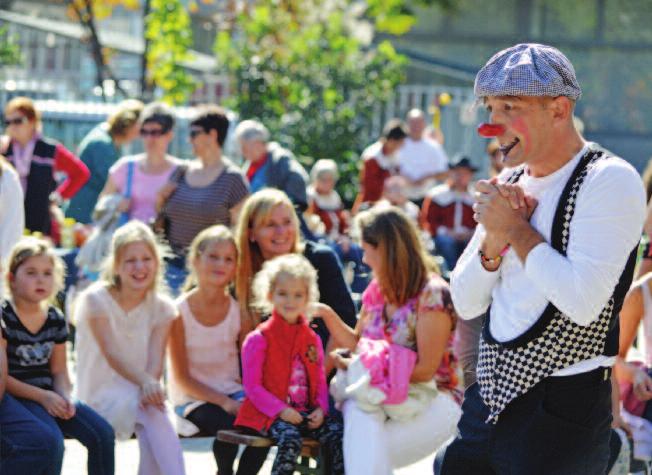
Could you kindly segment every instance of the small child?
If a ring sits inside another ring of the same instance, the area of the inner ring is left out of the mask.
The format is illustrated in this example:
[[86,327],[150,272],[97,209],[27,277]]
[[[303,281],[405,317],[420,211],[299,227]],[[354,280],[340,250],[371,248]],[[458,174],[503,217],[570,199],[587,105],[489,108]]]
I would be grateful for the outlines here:
[[328,395],[323,360],[322,344],[319,337],[309,326],[306,313],[310,304],[317,301],[318,296],[316,272],[307,259],[300,255],[288,254],[266,261],[262,269],[256,276],[252,286],[257,304],[264,310],[272,309],[271,318],[261,324],[245,339],[242,354],[243,380],[246,398],[238,413],[235,425],[255,430],[267,434],[277,442],[278,450],[272,469],[272,475],[292,475],[302,446],[302,437],[307,436],[314,438],[327,448],[331,458],[331,474],[344,474],[342,446],[343,427],[341,422],[326,415],[328,410]]
[[348,217],[343,205],[341,198],[335,188],[339,176],[336,162],[331,159],[320,159],[314,165],[311,171],[311,184],[307,187],[308,201],[309,203],[308,212],[319,217],[323,224],[325,229],[324,235],[336,242],[340,236],[345,234],[348,227]]
[[7,392],[16,399],[33,416],[42,423],[42,429],[58,439],[55,457],[49,469],[44,472],[49,475],[61,473],[64,447],[63,442],[64,435],[78,439],[88,450],[87,470],[90,475],[108,475],[114,473],[114,433],[109,423],[89,407],[79,402],[73,402],[71,395],[72,387],[67,367],[66,344],[68,333],[65,317],[49,302],[59,289],[63,288],[64,265],[48,242],[36,238],[23,238],[14,247],[9,261],[8,280],[11,298],[2,304],[2,327],[3,345],[7,349],[8,369]]
[[165,346],[176,311],[173,301],[160,290],[163,272],[162,251],[151,229],[142,222],[132,220],[115,232],[102,277],[81,294],[76,305],[78,396],[110,422],[119,439],[127,439],[136,433],[140,450],[139,475],[183,475],[185,471],[181,446],[165,408],[165,391],[161,384]]
[[[252,328],[249,318],[243,318],[238,302],[231,296],[229,291],[236,272],[238,251],[233,235],[229,229],[222,225],[214,225],[200,232],[193,240],[189,250],[187,260],[189,273],[183,293],[176,301],[179,314],[172,327],[168,344],[169,353],[168,378],[171,399],[177,415],[177,432],[184,435],[193,435],[200,431],[214,436],[219,430],[232,429],[235,418],[244,396],[241,379],[239,356],[240,343]],[[239,460],[237,474],[257,474],[266,459],[269,448],[246,447]],[[235,474],[233,467],[239,446],[214,440],[213,450],[219,474]]]

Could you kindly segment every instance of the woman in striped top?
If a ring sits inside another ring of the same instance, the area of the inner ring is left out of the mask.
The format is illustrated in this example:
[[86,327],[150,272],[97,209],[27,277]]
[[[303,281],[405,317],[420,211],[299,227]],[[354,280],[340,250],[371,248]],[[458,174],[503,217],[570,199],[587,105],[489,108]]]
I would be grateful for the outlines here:
[[244,199],[249,193],[247,182],[239,169],[221,153],[228,132],[229,121],[225,111],[218,106],[203,106],[198,110],[197,114],[190,124],[190,139],[196,159],[189,162],[185,174],[177,175],[175,182],[169,184],[159,193],[159,203],[164,203],[162,211],[167,219],[167,237],[175,257],[169,260],[167,280],[172,291],[176,293],[187,274],[185,260],[188,247],[197,234],[212,225],[222,224],[230,227],[236,221],[238,213]]

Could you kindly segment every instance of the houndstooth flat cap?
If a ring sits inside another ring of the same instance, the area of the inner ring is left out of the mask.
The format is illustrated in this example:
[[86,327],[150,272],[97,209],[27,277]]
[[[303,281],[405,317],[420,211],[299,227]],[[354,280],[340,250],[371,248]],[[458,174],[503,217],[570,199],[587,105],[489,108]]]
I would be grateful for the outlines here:
[[574,100],[581,98],[581,89],[578,83],[573,66],[566,56],[554,47],[540,44],[528,43],[516,45],[501,51],[494,55],[478,73],[475,80],[474,93],[479,98],[490,96],[566,96]]

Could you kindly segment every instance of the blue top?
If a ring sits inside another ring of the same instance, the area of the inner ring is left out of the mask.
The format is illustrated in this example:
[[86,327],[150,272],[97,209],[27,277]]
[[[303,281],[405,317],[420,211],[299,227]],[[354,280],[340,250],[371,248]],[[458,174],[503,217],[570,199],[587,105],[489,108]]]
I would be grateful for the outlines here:
[[110,167],[119,159],[119,152],[108,132],[108,127],[106,123],[102,123],[93,128],[82,140],[79,147],[79,157],[88,168],[90,172],[90,177],[88,181],[72,198],[66,211],[66,216],[71,217],[82,223],[90,223],[92,220],[91,216],[100,193],[103,189],[107,180]]

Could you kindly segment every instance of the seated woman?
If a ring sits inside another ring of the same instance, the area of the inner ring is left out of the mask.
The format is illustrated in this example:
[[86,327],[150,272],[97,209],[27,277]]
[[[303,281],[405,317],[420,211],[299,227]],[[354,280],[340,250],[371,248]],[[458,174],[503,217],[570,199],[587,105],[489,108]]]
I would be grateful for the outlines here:
[[[42,135],[40,116],[32,100],[26,97],[16,97],[7,103],[4,112],[7,136],[0,139],[0,151],[14,167],[18,173],[24,193],[25,227],[31,231],[57,237],[58,229],[52,227],[51,205],[56,205],[74,196],[89,179],[90,173],[86,165],[62,145]],[[58,172],[63,172],[68,177],[58,186],[54,174]]]
[[[193,435],[199,431],[211,436],[224,429],[232,429],[235,418],[244,396],[240,371],[239,348],[251,326],[241,318],[240,307],[229,291],[236,272],[237,252],[235,241],[230,231],[223,224],[207,228],[199,233],[191,244],[188,256],[190,273],[182,295],[176,300],[180,316],[174,321],[168,342],[169,354],[169,386],[171,399],[178,417],[178,433],[185,435]],[[233,467],[238,451],[238,445],[221,442],[215,439],[213,443],[213,451],[220,475],[230,475],[234,473]],[[239,459],[237,475],[256,475],[266,459],[268,448],[247,447]]]
[[185,474],[182,450],[178,438],[165,410],[165,393],[161,385],[165,345],[176,310],[173,302],[159,290],[162,280],[162,253],[150,228],[140,221],[131,221],[115,232],[102,279],[92,285],[81,294],[76,305],[77,393],[79,398],[94,409],[112,425],[118,439],[128,439],[135,431],[140,447],[139,475],[181,475]]
[[[319,306],[319,312],[335,340],[351,351],[356,351],[360,337],[397,344],[416,352],[416,361],[409,376],[410,391],[419,395],[421,410],[408,420],[388,419],[382,411],[368,412],[362,409],[355,400],[347,400],[343,405],[344,423],[344,456],[346,473],[391,474],[393,469],[413,463],[437,450],[454,432],[461,410],[446,389],[441,386],[439,392],[428,389],[423,393],[416,385],[433,380],[449,348],[455,317],[447,285],[444,280],[429,271],[429,259],[418,237],[416,227],[403,212],[393,207],[376,207],[358,216],[365,261],[374,272],[374,278],[363,295],[359,321],[354,330],[343,325],[332,311],[324,306]],[[339,368],[346,369],[350,360],[335,352],[333,356]]]

